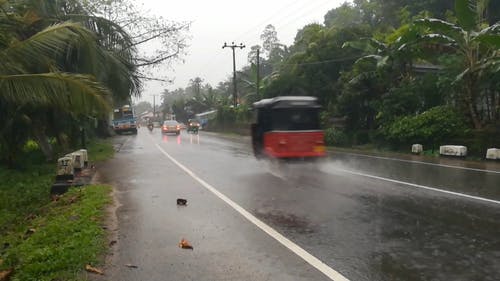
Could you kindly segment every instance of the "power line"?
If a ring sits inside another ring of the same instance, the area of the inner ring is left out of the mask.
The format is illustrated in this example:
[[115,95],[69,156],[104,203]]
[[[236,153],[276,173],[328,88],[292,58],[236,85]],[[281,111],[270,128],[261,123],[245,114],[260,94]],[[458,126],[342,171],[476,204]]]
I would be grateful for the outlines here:
[[[258,36],[255,32],[250,31],[255,30],[263,24],[272,19],[275,19],[270,23],[279,28],[288,25],[288,24],[321,7],[325,6],[331,2],[331,0],[327,0],[315,5],[309,5],[310,3],[296,7],[287,13],[283,13],[283,10],[277,11],[267,18],[251,28],[237,36],[236,38],[240,40]],[[216,54],[199,68],[203,73],[208,66],[212,64],[219,59],[221,54]],[[284,7],[291,7],[299,2],[301,0],[296,0],[291,5],[287,5]],[[314,64],[320,64],[324,62],[311,63]],[[279,13],[280,17],[274,17]],[[297,64],[300,65],[308,65],[306,64]],[[299,14],[296,12],[303,12]],[[293,13],[295,16],[291,16]],[[303,10],[308,7],[308,9]],[[240,36],[245,35],[242,37]]]
[[[239,38],[244,35],[247,36],[248,36],[249,32],[253,31],[253,30],[258,28],[262,26],[261,25],[266,23],[270,20],[275,18],[276,15],[282,15],[283,17],[284,8],[289,8],[293,6],[297,3],[301,1],[302,0],[297,0],[290,4],[287,4],[278,10],[270,16],[264,20],[263,20],[257,24],[252,27],[241,33],[236,36],[236,39],[241,39],[243,38]],[[301,9],[304,6],[300,6]]]
[[[311,6],[310,3],[306,3],[286,12],[285,13],[286,9],[280,9],[264,20],[236,36],[235,38],[239,41],[248,41],[248,39],[254,37],[258,37],[261,31],[258,31],[257,28],[262,28],[262,24],[269,23],[270,20],[274,20],[270,23],[276,26],[278,23],[280,27],[284,25],[279,23],[284,21],[282,20],[287,20],[286,23],[290,22],[290,17],[297,14],[297,12],[302,12],[308,6],[307,12],[311,11],[320,7],[331,1],[332,0],[328,0],[322,2],[318,5]],[[220,54],[215,54],[212,58],[200,67],[200,70],[203,71],[218,58]],[[287,4],[282,8],[289,8],[300,2],[300,0],[296,0],[291,4]],[[306,13],[301,13],[299,17],[295,17],[294,20],[305,14]],[[274,17],[279,14],[281,16]],[[250,32],[255,31],[256,32]]]
[[[276,24],[276,26],[277,28],[283,26],[285,26],[292,22],[293,22],[307,14],[314,10],[318,9],[320,7],[326,6],[330,1],[331,0],[327,0],[318,5],[311,7],[304,12],[300,14],[296,17],[288,20],[284,22]],[[326,15],[326,12],[325,13]]]
[[[306,3],[306,4],[300,6],[286,12],[282,10],[274,14],[278,14],[280,15],[276,17],[274,16],[268,18],[252,28],[243,33],[239,35],[238,35],[237,39],[242,40],[247,40],[248,38],[255,37],[259,38],[260,34],[264,29],[266,24],[271,24],[275,26],[276,26],[276,23],[287,19],[292,16],[297,14],[304,10],[309,4],[310,3]],[[239,37],[242,36],[244,37]]]
[[286,63],[281,63],[280,66],[295,66],[314,65],[325,64],[335,62],[342,62],[352,60],[356,60],[362,57],[358,56],[357,56],[355,57],[340,58],[327,60],[313,62],[297,63],[292,63],[284,64]]
[[[261,28],[262,24],[268,23],[269,20],[273,19],[277,15],[285,16],[287,15],[282,12],[286,11],[286,8],[289,8],[300,2],[302,0],[297,0],[293,2],[294,3],[284,5],[269,17],[248,29],[244,32],[242,32],[234,37],[237,41],[245,41],[247,40],[243,40],[254,36],[256,34],[250,33],[253,31],[258,29],[256,28]],[[215,58],[218,58],[223,54],[217,53],[208,61],[200,67],[200,70],[204,71],[206,68],[208,66],[213,62]],[[303,5],[299,7],[301,9],[294,9],[293,11],[297,10],[298,11],[302,10],[302,9],[304,5]]]

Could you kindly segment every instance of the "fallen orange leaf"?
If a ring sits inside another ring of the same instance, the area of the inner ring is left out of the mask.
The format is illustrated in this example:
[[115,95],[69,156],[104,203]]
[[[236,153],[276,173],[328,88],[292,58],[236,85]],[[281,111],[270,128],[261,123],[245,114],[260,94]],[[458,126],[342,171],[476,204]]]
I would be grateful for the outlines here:
[[0,281],[4,281],[8,280],[10,276],[13,272],[13,269],[7,269],[9,270],[1,271],[0,272]]
[[184,249],[193,249],[193,247],[188,241],[183,238],[179,244],[179,248],[180,247]]
[[86,271],[97,274],[102,275],[104,275],[104,272],[101,270],[94,267],[91,267],[93,266],[87,264],[85,267]]

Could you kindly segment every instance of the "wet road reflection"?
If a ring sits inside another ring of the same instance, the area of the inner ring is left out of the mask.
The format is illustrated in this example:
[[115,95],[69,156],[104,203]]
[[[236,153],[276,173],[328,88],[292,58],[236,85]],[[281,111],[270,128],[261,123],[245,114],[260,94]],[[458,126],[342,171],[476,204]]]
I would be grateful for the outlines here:
[[200,135],[198,134],[191,134],[189,135],[190,141],[191,144],[195,143],[196,144],[200,144]]
[[283,175],[277,176],[270,172],[268,162],[255,160],[248,145],[218,138],[202,132],[198,135],[182,133],[179,137],[152,135],[153,143],[160,143],[169,154],[251,213],[314,255],[352,280],[380,281],[384,280],[498,280],[500,273],[500,205],[429,191],[391,182],[344,173],[340,169],[346,169],[417,184],[492,198],[500,199],[500,174],[463,170],[405,162],[390,161],[386,159],[352,157],[348,155],[335,155],[320,165],[320,169],[308,166],[291,169]]
[[443,189],[456,192],[462,192],[466,194],[500,200],[500,173],[458,169],[444,166],[434,166],[416,163],[387,160],[378,158],[359,157],[341,153],[335,154],[330,158],[334,168],[338,168],[362,172],[371,175],[385,177],[392,179]]

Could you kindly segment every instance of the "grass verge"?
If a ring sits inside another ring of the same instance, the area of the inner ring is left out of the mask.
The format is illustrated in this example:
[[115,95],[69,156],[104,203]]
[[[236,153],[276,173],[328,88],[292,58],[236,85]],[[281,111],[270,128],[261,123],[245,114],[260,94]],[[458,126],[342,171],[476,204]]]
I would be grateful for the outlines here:
[[37,213],[29,216],[23,220],[11,231],[2,235],[2,244],[4,248],[2,252],[3,269],[14,268],[14,274],[10,280],[22,280],[84,280],[82,272],[87,264],[95,265],[99,263],[107,247],[106,242],[106,234],[102,227],[104,216],[104,208],[110,201],[111,186],[95,185],[82,188],[74,188],[62,196],[56,201],[52,201],[41,207]]
[[[50,188],[55,176],[55,166],[51,164],[29,164],[21,171],[6,169],[0,166],[0,277],[6,270],[15,269],[9,281],[24,280],[85,280],[84,270],[87,264],[95,265],[104,259],[104,252],[107,248],[107,238],[103,226],[105,207],[111,200],[110,193],[112,187],[99,185],[89,186],[79,189],[74,188],[55,201],[51,200]],[[102,161],[113,156],[114,150],[110,142],[93,140],[88,147],[90,162]]]
[[98,162],[106,160],[114,156],[114,149],[110,141],[107,140],[97,139],[89,142],[87,146],[88,153],[90,162]]

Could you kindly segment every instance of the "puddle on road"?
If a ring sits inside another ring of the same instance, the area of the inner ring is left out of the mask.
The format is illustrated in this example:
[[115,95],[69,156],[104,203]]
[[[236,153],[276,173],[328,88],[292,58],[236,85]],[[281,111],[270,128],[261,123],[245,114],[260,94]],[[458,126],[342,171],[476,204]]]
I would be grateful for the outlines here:
[[315,232],[315,228],[307,219],[297,216],[293,214],[289,214],[279,211],[271,211],[255,210],[254,213],[258,218],[269,224],[273,226],[275,225],[286,228],[294,232],[302,234],[309,234]]

